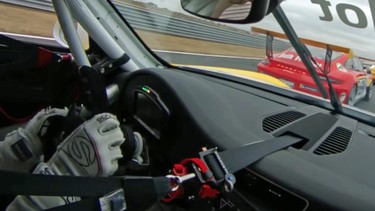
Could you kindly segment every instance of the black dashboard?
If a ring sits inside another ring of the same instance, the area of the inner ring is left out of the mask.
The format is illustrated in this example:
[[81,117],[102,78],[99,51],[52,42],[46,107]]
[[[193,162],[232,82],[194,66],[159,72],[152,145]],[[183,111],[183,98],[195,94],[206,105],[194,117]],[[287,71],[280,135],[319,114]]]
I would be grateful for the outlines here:
[[226,150],[284,135],[291,135],[303,138],[305,142],[301,145],[278,151],[267,156],[236,174],[238,180],[235,191],[224,199],[225,208],[231,210],[358,210],[371,210],[375,208],[375,169],[373,165],[375,161],[375,132],[374,128],[350,118],[326,110],[276,93],[263,90],[252,85],[176,69],[167,70],[154,68],[137,71],[129,75],[123,84],[121,97],[124,110],[121,115],[138,130],[149,136],[147,143],[150,147],[151,157],[164,163],[166,169],[158,168],[160,172],[166,171],[172,164],[188,157],[196,157],[202,147],[216,147],[220,150]]

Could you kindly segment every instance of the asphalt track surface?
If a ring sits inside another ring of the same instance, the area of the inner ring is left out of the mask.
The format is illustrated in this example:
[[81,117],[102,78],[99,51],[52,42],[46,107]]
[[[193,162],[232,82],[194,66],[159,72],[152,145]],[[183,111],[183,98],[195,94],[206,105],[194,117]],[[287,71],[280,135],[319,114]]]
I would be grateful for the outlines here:
[[[257,69],[256,67],[260,60],[260,58],[245,58],[225,57],[217,55],[216,56],[208,55],[198,55],[181,53],[171,52],[166,52],[158,51],[157,54],[162,58],[168,62],[176,64],[180,64],[201,65],[210,66],[225,67],[253,71]],[[375,116],[375,84],[372,88],[372,92],[373,94],[371,99],[367,102],[363,100],[357,103],[355,107],[363,109],[367,111],[373,112]]]

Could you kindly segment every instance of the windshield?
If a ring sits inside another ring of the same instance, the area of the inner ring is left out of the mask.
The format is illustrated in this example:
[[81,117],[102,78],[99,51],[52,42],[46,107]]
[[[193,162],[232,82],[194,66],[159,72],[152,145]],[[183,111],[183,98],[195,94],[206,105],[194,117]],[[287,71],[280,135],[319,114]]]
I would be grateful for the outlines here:
[[[373,86],[373,79],[375,75],[375,59],[372,48],[373,20],[373,6],[364,0],[352,2],[339,0],[325,1],[304,1],[290,0],[281,2],[281,6],[297,35],[311,53],[312,64],[317,78],[321,82],[321,89],[301,58],[285,35],[274,15],[270,14],[261,21],[254,24],[229,24],[212,21],[195,16],[182,9],[181,1],[153,0],[114,0],[114,5],[147,46],[151,50],[161,59],[175,66],[187,66],[236,76],[268,84],[284,89],[292,90],[302,95],[308,95],[323,99],[322,88],[326,91],[325,99],[329,101],[329,80],[339,102],[346,106],[375,113],[375,102],[372,96]],[[33,35],[44,37],[52,37],[54,25],[57,19],[53,12],[51,4],[38,2],[34,6],[37,10],[28,8],[20,13],[21,7],[12,4],[3,6],[2,20],[10,20],[1,23],[2,31],[11,33]],[[216,17],[232,20],[237,20],[245,17],[252,4],[247,1],[237,1],[241,4],[233,4]],[[330,61],[326,62],[327,50],[327,45],[333,47]],[[272,36],[272,43],[267,38],[266,33],[276,32],[285,36]],[[35,24],[29,24],[23,17],[32,16]],[[152,66],[156,63],[149,62],[146,66]]]
[[[266,57],[266,34],[252,32],[253,26],[268,31],[274,31],[285,34],[272,14],[255,24],[226,24],[203,19],[185,12],[182,8],[179,1],[147,0],[119,0],[114,4],[147,45],[153,51],[162,59],[176,66],[187,66],[239,76],[268,83],[285,88],[287,87],[300,93],[323,98],[317,84],[310,77],[302,77],[298,74],[310,75],[298,54],[294,50],[288,39],[273,37],[272,47],[273,57]],[[364,68],[364,64],[371,66],[374,62],[371,57],[371,45],[363,43],[371,36],[366,36],[367,30],[358,30],[361,34],[361,38],[353,31],[371,24],[367,20],[365,14],[371,14],[367,5],[357,4],[362,7],[353,6],[339,2],[331,2],[327,9],[327,4],[295,1],[283,1],[281,5],[297,34],[301,38],[310,40],[306,44],[314,60],[314,66],[324,88],[329,93],[327,79],[323,73],[328,72],[327,76],[330,81],[339,101],[344,105],[375,112],[375,102],[371,99],[372,89],[372,72]],[[324,44],[337,46],[350,50],[343,52],[333,50],[331,60],[324,68],[327,50]],[[232,19],[245,11],[236,5],[227,9],[222,14]],[[274,82],[269,76],[277,79],[286,86]],[[246,75],[246,72],[258,73],[256,77]],[[316,46],[313,42],[324,43]],[[362,47],[358,47],[360,42]]]
[[[25,172],[39,174],[111,177],[108,184],[123,184],[98,194],[88,193],[80,197],[48,197],[62,205],[83,199],[72,206],[100,201],[101,206],[131,207],[133,203],[141,210],[149,200],[142,200],[145,191],[139,189],[141,197],[127,187],[127,179],[135,178],[141,184],[140,178],[149,178],[145,184],[165,188],[155,191],[164,196],[170,193],[163,201],[184,195],[172,202],[176,209],[198,207],[209,210],[250,210],[267,209],[271,205],[278,210],[337,209],[372,210],[375,206],[375,171],[368,171],[375,160],[371,153],[375,147],[375,98],[373,94],[375,78],[375,55],[372,48],[375,26],[375,0],[105,0],[51,0],[31,0],[0,1],[0,87],[0,132],[3,136],[0,146],[0,163],[6,164],[18,171],[17,167],[28,166]],[[25,194],[14,199],[26,199],[19,203],[29,206],[50,205],[47,200],[39,200],[43,192],[34,193],[35,188],[21,192],[23,185],[16,185],[17,179],[1,190],[11,190],[10,195]],[[282,2],[273,12],[264,2]],[[253,17],[253,8],[263,8]],[[129,195],[142,202],[128,200]],[[36,175],[30,179],[41,179]]]

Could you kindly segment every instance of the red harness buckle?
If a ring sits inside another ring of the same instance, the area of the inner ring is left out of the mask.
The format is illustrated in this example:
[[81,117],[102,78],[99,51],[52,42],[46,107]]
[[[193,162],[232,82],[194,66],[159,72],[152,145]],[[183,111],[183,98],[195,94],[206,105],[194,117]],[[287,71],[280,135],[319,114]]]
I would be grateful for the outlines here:
[[[196,176],[201,184],[202,184],[198,192],[198,194],[202,199],[218,197],[217,196],[220,192],[213,188],[209,184],[204,184],[214,179],[212,173],[207,166],[201,159],[197,158],[190,158],[182,160],[180,164],[175,164],[173,168],[171,173],[176,176],[184,176],[190,173],[188,166],[191,164],[193,172]],[[178,198],[182,198],[185,192],[184,188],[181,184],[177,189],[166,196],[162,201],[168,203]],[[170,185],[174,186],[176,185],[172,180]]]

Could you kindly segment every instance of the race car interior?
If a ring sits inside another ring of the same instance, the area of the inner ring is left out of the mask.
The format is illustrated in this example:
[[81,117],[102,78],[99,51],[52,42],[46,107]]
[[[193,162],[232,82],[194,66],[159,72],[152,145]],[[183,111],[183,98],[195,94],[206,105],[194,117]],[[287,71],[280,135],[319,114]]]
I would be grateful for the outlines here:
[[[1,125],[3,134],[24,121],[18,117],[10,118],[15,115],[23,116],[32,114],[41,107],[50,106],[58,107],[84,104],[88,108],[99,111],[103,109],[116,115],[122,125],[140,133],[144,140],[142,163],[127,162],[120,160],[120,167],[116,175],[159,176],[168,174],[174,165],[185,159],[198,157],[202,149],[216,149],[220,154],[232,150],[256,147],[267,141],[297,140],[274,152],[260,147],[258,151],[266,151],[260,156],[248,153],[249,157],[255,156],[254,164],[246,165],[234,173],[236,180],[233,191],[223,191],[215,197],[202,200],[189,197],[169,204],[189,210],[200,208],[199,210],[325,210],[330,209],[369,210],[375,206],[375,185],[373,181],[375,171],[371,169],[375,160],[375,117],[366,116],[354,109],[343,107],[345,115],[334,109],[329,101],[271,85],[234,76],[192,68],[174,66],[161,61],[165,67],[143,68],[130,72],[124,72],[121,68],[122,63],[99,75],[103,86],[117,85],[119,87],[118,100],[113,102],[96,94],[90,85],[77,74],[79,69],[71,58],[67,57],[66,49],[54,49],[44,46],[50,54],[36,54],[35,60],[48,57],[50,62],[46,65],[25,62],[20,65],[13,62],[21,59],[13,57],[0,63],[0,67],[5,70],[17,69],[19,73],[31,73],[29,78],[3,72],[0,94],[4,109]],[[90,39],[89,59],[99,67],[107,61],[112,62],[94,41]],[[31,49],[41,49],[31,45],[16,45],[12,40],[13,45],[2,46],[4,53],[13,47],[24,53]],[[231,162],[246,164],[247,159],[233,154]],[[20,84],[24,85],[18,89],[13,89],[12,94],[8,93],[9,88]],[[31,80],[43,76],[49,83]],[[18,109],[24,103],[28,103],[28,108]],[[108,107],[99,103],[108,100]],[[197,180],[193,180],[185,185],[193,184]],[[271,11],[265,10],[263,16]],[[223,166],[232,167],[224,162]],[[23,93],[24,88],[30,92]]]
[[[287,98],[277,93],[265,92],[248,83],[240,83],[217,77],[207,76],[184,70],[172,69],[161,71],[154,69],[145,69],[129,75],[125,81],[122,93],[123,105],[123,116],[130,122],[146,137],[149,148],[151,164],[156,166],[157,170],[164,172],[173,164],[187,157],[195,157],[202,147],[217,147],[221,150],[231,149],[264,140],[287,135],[303,137],[304,143],[274,153],[263,158],[258,162],[238,172],[235,191],[223,200],[232,202],[231,209],[249,210],[268,209],[295,210],[332,208],[337,209],[374,206],[373,201],[367,199],[368,192],[363,191],[364,186],[370,185],[373,174],[362,174],[374,159],[371,155],[374,145],[373,140],[372,127],[347,117],[336,114],[321,108]],[[345,196],[347,201],[340,200]],[[366,165],[356,165],[360,162]],[[143,113],[139,113],[142,107]]]
[[[294,93],[289,90],[281,90],[269,85],[234,77],[229,77],[216,73],[208,73],[200,70],[171,68],[165,69],[154,68],[136,71],[117,81],[121,88],[120,101],[111,107],[110,111],[116,114],[127,125],[140,132],[146,141],[147,147],[144,154],[145,162],[141,166],[134,165],[128,169],[127,173],[141,174],[155,176],[166,174],[171,167],[185,158],[196,157],[203,147],[218,147],[220,151],[231,149],[278,137],[287,136],[301,137],[304,141],[300,144],[268,155],[256,163],[243,169],[236,174],[237,180],[234,191],[220,197],[216,203],[226,203],[227,210],[254,210],[263,209],[290,210],[321,209],[329,207],[333,209],[364,207],[369,208],[374,206],[373,201],[367,197],[374,192],[369,187],[375,173],[366,171],[375,159],[372,153],[375,147],[373,127],[348,117],[340,115],[319,106],[309,105],[309,95],[302,101],[291,99]],[[324,102],[320,106],[329,108],[329,102]],[[264,91],[263,89],[271,89],[275,92]],[[342,201],[342,196],[349,200]]]

